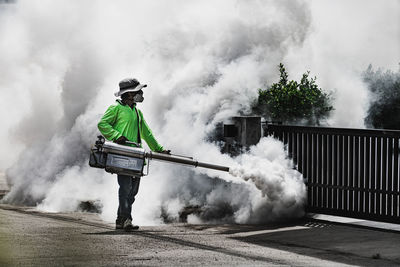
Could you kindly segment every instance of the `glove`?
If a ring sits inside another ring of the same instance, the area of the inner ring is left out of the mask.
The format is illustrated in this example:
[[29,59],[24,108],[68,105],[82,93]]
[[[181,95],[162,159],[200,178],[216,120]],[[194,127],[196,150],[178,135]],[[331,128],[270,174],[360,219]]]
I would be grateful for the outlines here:
[[161,151],[161,153],[165,154],[169,154],[167,155],[171,154],[171,150],[165,150]]
[[128,139],[124,136],[120,136],[118,139],[114,140],[115,143],[123,145],[123,143],[124,145],[127,140],[128,142]]

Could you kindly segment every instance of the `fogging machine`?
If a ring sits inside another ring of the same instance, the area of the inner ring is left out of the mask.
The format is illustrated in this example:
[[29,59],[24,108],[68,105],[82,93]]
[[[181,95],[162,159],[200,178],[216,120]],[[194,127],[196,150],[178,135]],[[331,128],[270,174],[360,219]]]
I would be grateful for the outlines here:
[[[149,160],[157,160],[205,168],[229,172],[229,167],[206,163],[197,161],[190,157],[182,156],[178,155],[153,152],[151,151],[147,152],[136,143],[132,142],[127,142],[125,143],[135,145],[136,147],[118,144],[113,142],[106,141],[103,136],[98,136],[98,139],[95,144],[91,149],[90,155],[89,164],[92,167],[105,169],[106,172],[133,176],[140,176],[147,175],[149,171]],[[147,165],[147,173],[143,172],[145,165]],[[147,164],[145,163],[147,158]]]

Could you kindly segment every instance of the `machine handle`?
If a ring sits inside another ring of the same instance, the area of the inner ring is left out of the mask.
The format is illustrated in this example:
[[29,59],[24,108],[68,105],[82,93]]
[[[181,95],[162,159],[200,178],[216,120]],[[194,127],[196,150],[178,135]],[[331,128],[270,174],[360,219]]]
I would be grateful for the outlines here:
[[135,142],[129,141],[125,141],[126,144],[132,144],[136,146],[136,147],[140,147],[140,144]]

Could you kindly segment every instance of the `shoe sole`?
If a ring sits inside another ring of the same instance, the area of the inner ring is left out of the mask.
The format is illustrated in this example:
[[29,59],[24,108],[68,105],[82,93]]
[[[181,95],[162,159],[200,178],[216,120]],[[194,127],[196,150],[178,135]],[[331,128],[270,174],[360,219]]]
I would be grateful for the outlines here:
[[128,232],[131,231],[138,230],[139,228],[139,226],[132,226],[124,228],[124,231]]

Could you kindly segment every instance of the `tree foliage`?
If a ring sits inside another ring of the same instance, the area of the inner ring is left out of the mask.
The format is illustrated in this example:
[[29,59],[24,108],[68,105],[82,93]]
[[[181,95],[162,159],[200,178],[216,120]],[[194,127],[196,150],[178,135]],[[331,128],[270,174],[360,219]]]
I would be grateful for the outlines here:
[[397,73],[390,71],[384,71],[380,69],[374,71],[371,64],[363,74],[363,80],[368,86],[370,93],[370,104],[365,121],[367,127],[390,129],[395,129],[400,130],[400,69]]
[[280,76],[279,82],[272,84],[268,89],[259,89],[259,94],[258,101],[255,109],[265,117],[275,121],[303,123],[310,125],[319,125],[322,120],[329,116],[329,114],[333,108],[330,104],[330,94],[324,93],[321,88],[320,89],[316,83],[316,78],[309,78],[310,71],[303,74],[300,82],[292,80],[289,81],[287,72],[282,62],[279,66]]

